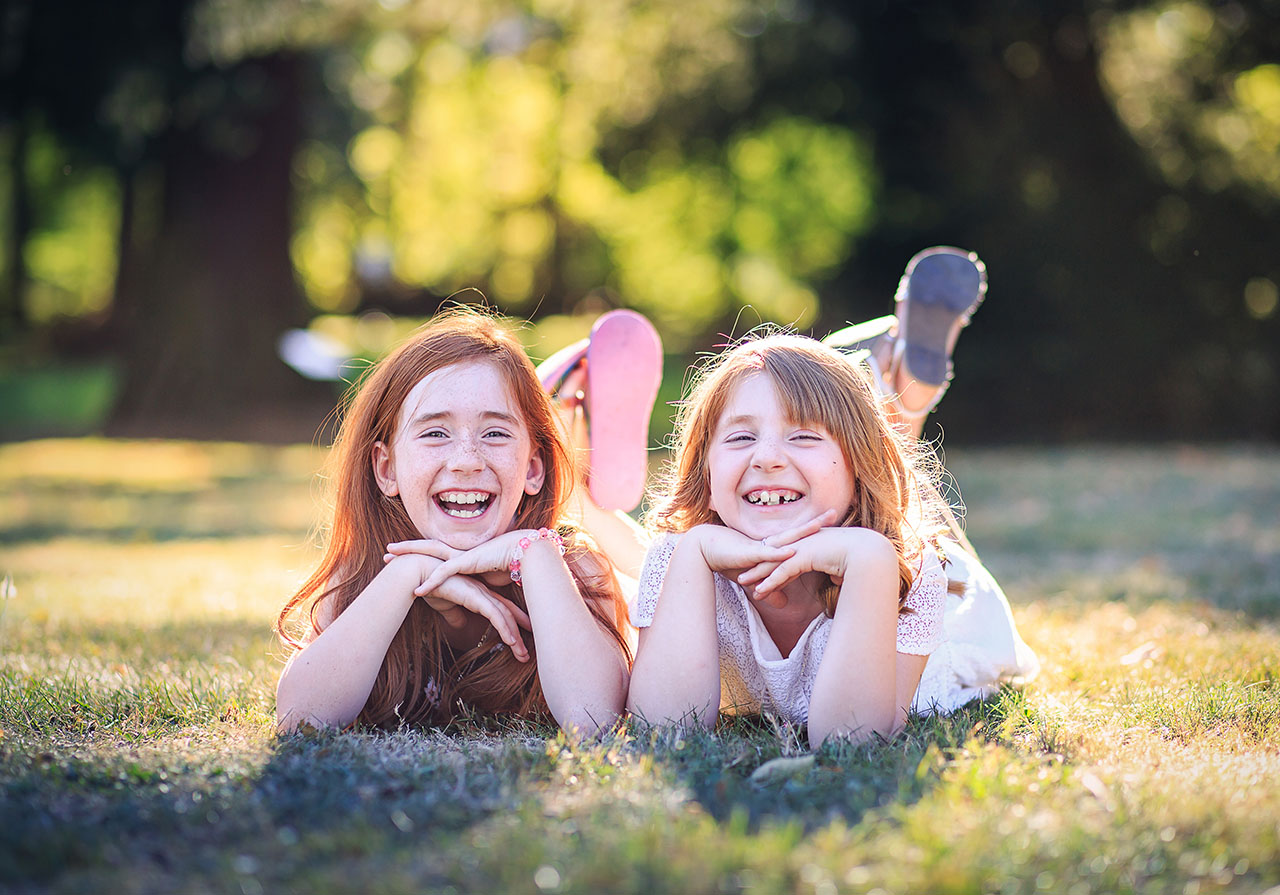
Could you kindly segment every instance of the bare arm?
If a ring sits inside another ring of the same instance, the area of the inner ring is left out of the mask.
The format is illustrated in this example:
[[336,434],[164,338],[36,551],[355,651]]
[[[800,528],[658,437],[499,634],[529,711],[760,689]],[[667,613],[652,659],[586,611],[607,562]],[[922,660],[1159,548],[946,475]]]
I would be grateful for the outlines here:
[[282,731],[291,730],[304,723],[320,726],[346,727],[355,720],[366,703],[389,646],[404,620],[415,598],[413,588],[420,580],[411,560],[389,563],[359,596],[314,639],[292,657],[282,672],[277,687],[277,724]]
[[552,715],[563,729],[593,734],[614,724],[622,712],[627,693],[629,674],[625,658],[618,643],[605,631],[580,594],[568,566],[550,541],[536,539],[526,550],[522,565],[525,599],[532,627],[542,691]]
[[818,670],[810,703],[808,727],[810,743],[815,747],[831,736],[862,740],[876,734],[891,735],[906,718],[900,699],[915,660],[923,657],[899,656],[896,650],[899,578],[896,553],[891,543],[879,534],[863,529],[843,529],[844,540],[848,541],[843,581],[827,647]]
[[697,527],[684,535],[676,546],[663,583],[652,625],[641,630],[627,707],[634,715],[651,724],[689,721],[708,727],[713,727],[718,714],[720,695],[719,652],[715,610],[714,574],[703,555],[699,541],[703,529]]
[[366,703],[388,649],[415,599],[422,598],[445,620],[446,638],[455,644],[473,644],[490,624],[520,662],[530,658],[518,628],[529,624],[522,610],[492,592],[478,581],[464,576],[449,576],[422,594],[415,593],[426,578],[445,564],[439,558],[416,553],[388,557],[383,569],[343,612],[323,625],[322,632],[289,660],[277,685],[277,717],[279,729],[290,730],[304,722],[319,726],[345,727],[355,720]]

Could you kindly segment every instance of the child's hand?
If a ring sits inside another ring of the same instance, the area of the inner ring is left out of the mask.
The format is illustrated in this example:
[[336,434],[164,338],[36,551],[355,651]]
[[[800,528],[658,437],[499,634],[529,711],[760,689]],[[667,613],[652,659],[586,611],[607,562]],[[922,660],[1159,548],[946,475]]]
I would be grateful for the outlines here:
[[[764,579],[780,566],[781,561],[764,561],[744,570],[739,570],[735,580],[747,591],[749,597],[777,608],[785,606],[787,602],[786,596],[778,588],[771,592],[761,592],[751,586],[756,582]],[[793,528],[778,534],[767,537],[761,543],[777,547],[788,548],[793,556],[796,543],[820,531],[823,527],[836,521],[837,515],[836,510],[829,510]]]
[[739,580],[744,587],[754,582],[757,598],[766,600],[795,578],[808,572],[819,572],[830,576],[838,583],[842,582],[848,570],[862,561],[887,560],[897,561],[896,550],[886,537],[869,529],[857,527],[823,528],[796,541],[794,554],[767,572],[760,566],[742,575]]
[[768,539],[756,540],[726,526],[708,524],[696,526],[685,537],[693,537],[709,570],[735,580],[745,571],[764,566],[771,570],[794,553],[794,548],[790,546],[774,546],[768,543]]
[[[460,551],[436,541],[410,542],[389,545],[388,552],[411,549],[441,558],[445,561],[415,589],[415,595],[425,596],[437,588],[449,577],[460,575],[480,576],[495,586],[510,582],[511,567],[520,540],[530,535],[530,531],[521,529],[502,534],[466,551]],[[419,550],[416,545],[425,545]]]
[[449,552],[460,554],[457,550],[437,541],[420,540],[389,545],[383,561],[389,563],[400,558],[418,563],[418,583],[413,592],[446,619],[447,624],[458,628],[466,622],[465,610],[487,619],[518,661],[527,662],[530,657],[519,631],[520,626],[531,631],[530,618],[520,607],[486,587],[481,581],[463,574],[451,574],[438,581],[438,573],[446,563],[436,554]]

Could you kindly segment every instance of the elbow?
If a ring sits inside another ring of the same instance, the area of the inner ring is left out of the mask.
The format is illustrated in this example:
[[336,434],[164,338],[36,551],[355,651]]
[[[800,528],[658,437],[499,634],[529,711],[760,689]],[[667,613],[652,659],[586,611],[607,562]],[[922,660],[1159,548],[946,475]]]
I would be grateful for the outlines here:
[[341,728],[355,720],[354,717],[344,719],[332,711],[325,711],[323,707],[306,698],[307,694],[291,686],[286,675],[282,677],[277,687],[276,702],[276,731],[280,734],[292,733],[304,728]]
[[869,712],[863,717],[862,723],[856,718],[849,724],[832,723],[821,719],[810,718],[808,729],[810,744],[815,749],[830,739],[843,739],[855,744],[863,743],[874,738],[885,739],[893,738],[902,728],[905,720],[894,707],[886,710]]
[[643,725],[651,727],[672,726],[710,730],[714,728],[719,713],[718,700],[708,699],[698,706],[693,700],[685,701],[660,698],[648,698],[642,693],[637,697],[628,700],[627,709],[632,716]]
[[608,710],[602,711],[582,710],[569,713],[562,719],[557,719],[562,730],[572,737],[589,738],[594,738],[613,728],[621,716],[621,711]]
[[616,678],[611,678],[602,689],[592,694],[562,694],[556,701],[548,700],[548,705],[558,725],[567,733],[590,737],[596,736],[614,727],[624,713],[628,688],[629,676],[625,668],[620,667]]

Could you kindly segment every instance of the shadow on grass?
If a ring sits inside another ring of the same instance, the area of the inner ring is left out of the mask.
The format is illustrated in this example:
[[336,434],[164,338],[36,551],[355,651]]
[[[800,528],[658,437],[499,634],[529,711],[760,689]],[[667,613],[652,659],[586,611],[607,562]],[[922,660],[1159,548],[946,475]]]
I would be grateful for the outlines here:
[[94,870],[110,881],[124,870],[132,885],[144,889],[186,888],[196,878],[218,890],[246,878],[296,884],[318,865],[373,855],[387,855],[465,829],[502,809],[514,810],[519,793],[549,768],[545,740],[532,738],[469,739],[438,733],[369,734],[325,732],[276,738],[263,734],[251,749],[215,752],[184,760],[180,750],[116,749],[32,754],[0,744],[0,882],[38,882]]
[[802,733],[761,716],[723,717],[718,734],[668,729],[651,730],[646,737],[657,769],[674,783],[688,790],[709,814],[720,822],[731,822],[736,815],[744,818],[751,830],[768,823],[798,823],[806,832],[839,820],[852,827],[870,810],[914,804],[936,784],[946,755],[960,749],[976,735],[995,736],[1019,710],[1023,700],[1020,692],[1007,689],[985,701],[976,701],[947,716],[913,717],[898,736],[855,745],[843,740],[825,743],[813,753],[806,752]]

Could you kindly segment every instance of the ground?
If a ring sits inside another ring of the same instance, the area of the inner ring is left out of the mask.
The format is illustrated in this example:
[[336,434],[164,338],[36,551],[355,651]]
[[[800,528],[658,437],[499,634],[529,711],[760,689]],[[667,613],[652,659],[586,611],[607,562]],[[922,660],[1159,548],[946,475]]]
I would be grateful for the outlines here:
[[715,736],[625,729],[598,742],[578,743],[536,725],[463,724],[452,730],[274,736],[272,688],[282,655],[269,630],[276,608],[312,565],[324,493],[314,478],[324,451],[229,444],[63,440],[0,445],[0,664],[0,889],[20,892],[317,891],[733,892],[1266,892],[1280,884],[1280,513],[1280,452],[1273,448],[1191,447],[951,451],[947,459],[969,507],[968,532],[1010,596],[1021,632],[1044,661],[1039,678],[944,719],[918,719],[892,741],[807,752],[797,733],[763,719],[726,722]]

